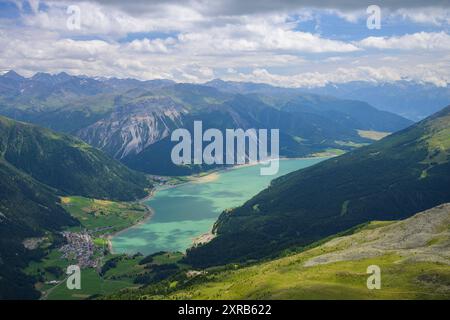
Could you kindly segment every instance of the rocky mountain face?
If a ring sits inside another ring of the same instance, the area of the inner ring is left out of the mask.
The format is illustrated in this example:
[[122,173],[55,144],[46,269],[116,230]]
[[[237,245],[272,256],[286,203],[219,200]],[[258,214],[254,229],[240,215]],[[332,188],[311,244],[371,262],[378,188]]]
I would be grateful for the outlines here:
[[371,223],[375,228],[368,228],[349,236],[336,238],[324,244],[324,248],[336,247],[341,249],[319,255],[306,261],[303,266],[309,267],[328,264],[343,261],[351,261],[363,259],[373,258],[388,254],[395,254],[401,256],[404,261],[413,262],[432,262],[445,264],[450,266],[450,231],[447,229],[450,224],[450,203],[446,203],[422,212],[418,213],[411,217],[404,220],[393,222],[376,223]]
[[151,145],[169,136],[172,130],[183,126],[183,118],[188,112],[186,108],[167,97],[160,98],[154,97],[149,97],[134,104],[130,104],[118,107],[115,111],[91,125],[78,131],[76,135],[90,144],[107,152],[117,159],[122,159],[129,156],[138,154]]

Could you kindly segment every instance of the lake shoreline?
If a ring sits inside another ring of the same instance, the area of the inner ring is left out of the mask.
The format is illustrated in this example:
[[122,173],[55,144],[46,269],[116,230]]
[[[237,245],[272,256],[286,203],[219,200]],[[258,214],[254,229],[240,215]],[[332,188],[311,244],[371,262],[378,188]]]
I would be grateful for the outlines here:
[[[259,162],[240,164],[227,167],[217,168],[212,170],[193,175],[186,177],[189,180],[174,184],[165,184],[157,186],[150,191],[148,195],[141,199],[136,201],[146,207],[148,211],[148,215],[135,224],[106,236],[108,243],[108,248],[111,254],[115,254],[112,243],[113,238],[133,228],[135,228],[149,221],[155,213],[154,209],[145,203],[153,198],[158,191],[171,189],[177,187],[179,187],[191,183],[209,183],[217,180],[220,174],[233,170],[240,169],[246,167],[256,166],[265,162]],[[201,244],[205,244],[212,240],[215,236],[210,229],[207,233],[199,234],[192,239],[192,244],[190,248]],[[333,157],[331,156],[315,156],[310,157],[304,157],[286,158],[286,157],[270,160],[271,161],[280,160],[278,161],[289,160],[299,160],[322,159],[328,159]],[[211,176],[215,176],[212,179]]]
[[[184,185],[190,183],[206,183],[211,181],[199,181],[200,179],[204,179],[210,175],[223,173],[232,170],[234,170],[246,167],[256,166],[261,164],[265,162],[258,161],[253,163],[237,164],[232,166],[213,169],[193,175],[187,177],[189,180],[174,184],[168,184],[159,186],[154,188],[155,192],[161,190],[165,190]],[[280,160],[278,161],[293,160],[297,160],[320,159],[327,159],[332,158],[338,155],[331,155],[329,156],[322,156],[300,157],[295,157],[289,158],[285,157],[276,159],[269,160],[269,161]],[[144,198],[137,201],[139,202],[146,201],[152,198],[154,194]]]
[[154,209],[147,205],[145,202],[153,197],[156,190],[155,188],[151,190],[150,190],[149,194],[145,197],[135,202],[142,204],[146,209],[146,213],[145,216],[136,223],[129,226],[125,228],[112,233],[108,234],[105,238],[107,242],[108,250],[111,254],[114,254],[114,251],[112,243],[112,239],[117,236],[129,230],[129,229],[137,227],[145,223],[152,218],[155,212]]

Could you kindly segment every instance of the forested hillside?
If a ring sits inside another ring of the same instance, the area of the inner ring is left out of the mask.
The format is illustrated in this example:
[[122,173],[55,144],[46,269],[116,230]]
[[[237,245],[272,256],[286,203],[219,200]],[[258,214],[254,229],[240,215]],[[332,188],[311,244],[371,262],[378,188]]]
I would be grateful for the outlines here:
[[364,147],[305,169],[297,171],[277,179],[266,189],[240,207],[222,213],[214,229],[218,236],[209,243],[189,252],[187,261],[196,265],[205,266],[268,256],[292,246],[303,246],[370,220],[395,220],[405,218],[419,211],[427,209],[450,200],[450,106],[436,114],[406,129],[391,135],[369,146]]

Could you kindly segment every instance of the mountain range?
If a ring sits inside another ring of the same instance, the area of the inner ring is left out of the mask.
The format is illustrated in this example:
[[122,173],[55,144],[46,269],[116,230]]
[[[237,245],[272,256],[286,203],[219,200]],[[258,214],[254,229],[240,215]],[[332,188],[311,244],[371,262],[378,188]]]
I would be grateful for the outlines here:
[[352,150],[355,146],[372,142],[362,131],[393,132],[411,125],[411,121],[394,114],[376,109],[365,102],[340,99],[313,94],[305,94],[297,90],[264,86],[264,93],[250,91],[234,92],[228,88],[229,83],[214,81],[203,85],[176,83],[165,80],[140,81],[132,79],[97,79],[80,76],[71,76],[65,73],[55,75],[39,73],[30,78],[25,78],[12,71],[0,76],[0,114],[19,120],[33,123],[59,131],[76,135],[93,146],[100,149],[134,169],[153,174],[174,175],[189,174],[207,169],[201,166],[176,166],[170,163],[170,151],[174,144],[170,139],[171,131],[181,127],[191,130],[194,120],[202,120],[204,128],[243,128],[280,128],[280,156],[295,157],[333,150]]
[[312,88],[303,91],[323,95],[330,95],[339,98],[353,99],[365,101],[369,103],[378,109],[395,113],[412,120],[418,121],[440,110],[442,106],[447,105],[450,98],[450,87],[447,85],[439,86],[429,83],[402,80],[393,82],[368,82],[356,81],[340,84],[330,84],[323,87]]
[[380,110],[388,111],[402,116],[415,121],[418,121],[440,110],[442,106],[447,105],[450,98],[450,87],[446,86],[438,86],[430,83],[402,80],[390,82],[364,81],[353,81],[345,83],[330,83],[324,86],[297,89],[293,88],[282,88],[260,83],[242,82],[224,81],[217,79],[206,83],[206,85],[212,86],[228,92],[247,94],[283,94],[287,95],[295,93],[301,93],[304,95],[318,95],[346,100],[350,99],[366,102]]

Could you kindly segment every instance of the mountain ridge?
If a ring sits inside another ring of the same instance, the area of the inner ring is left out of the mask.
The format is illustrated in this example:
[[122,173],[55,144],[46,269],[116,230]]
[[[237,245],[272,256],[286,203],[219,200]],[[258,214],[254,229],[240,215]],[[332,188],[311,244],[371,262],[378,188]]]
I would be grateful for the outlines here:
[[450,86],[438,86],[432,83],[409,80],[387,81],[353,81],[342,83],[334,83],[330,82],[323,86],[291,88],[285,88],[271,85],[264,83],[258,83],[241,81],[226,81],[219,79],[215,79],[204,83],[228,92],[241,93],[266,93],[276,91],[282,92],[284,94],[290,94],[297,92],[304,94],[315,94],[338,98],[365,101],[380,110],[392,112],[412,120],[418,121],[438,111],[442,106],[447,104],[450,99]]
[[37,180],[46,184],[67,194],[90,196],[98,198],[107,198],[121,200],[131,200],[144,197],[145,193],[143,189],[148,185],[146,178],[141,175],[130,170],[114,160],[106,156],[100,151],[77,139],[64,134],[58,134],[48,129],[25,123],[14,121],[0,116],[0,153],[3,159],[18,169],[28,174]]

